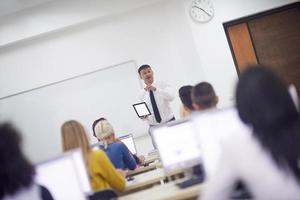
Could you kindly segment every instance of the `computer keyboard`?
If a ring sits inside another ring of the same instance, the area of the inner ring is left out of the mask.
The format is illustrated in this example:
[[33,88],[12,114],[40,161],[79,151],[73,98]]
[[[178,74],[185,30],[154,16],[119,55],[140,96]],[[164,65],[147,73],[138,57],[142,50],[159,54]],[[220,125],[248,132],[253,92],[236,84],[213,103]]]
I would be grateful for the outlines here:
[[185,188],[201,183],[205,180],[204,179],[202,176],[198,176],[196,177],[192,177],[192,178],[182,182],[175,184],[180,188]]

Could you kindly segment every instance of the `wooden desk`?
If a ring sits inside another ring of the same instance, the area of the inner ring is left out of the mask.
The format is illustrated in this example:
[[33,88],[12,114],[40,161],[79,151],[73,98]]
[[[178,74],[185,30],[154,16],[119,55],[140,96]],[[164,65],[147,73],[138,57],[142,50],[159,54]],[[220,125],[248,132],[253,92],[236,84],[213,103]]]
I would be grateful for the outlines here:
[[154,170],[144,173],[134,176],[134,180],[130,181],[126,183],[125,193],[127,193],[130,191],[138,190],[139,188],[142,189],[145,187],[148,187],[153,185],[154,184],[158,183],[165,178],[165,173],[163,169],[161,168]]
[[135,175],[143,173],[148,171],[155,170],[157,168],[161,167],[161,164],[157,163],[154,163],[150,165],[145,167],[140,167],[134,170],[131,170],[127,172],[127,175],[130,176],[135,176]]
[[160,199],[167,200],[172,200],[191,199],[197,199],[199,193],[203,190],[204,184],[198,184],[184,189],[180,189],[180,188],[176,186],[176,182],[171,182],[166,184],[154,187],[134,193],[118,198],[120,200],[134,200],[138,199],[149,200],[162,200]]
[[157,160],[160,160],[160,158],[158,154],[158,153],[155,154],[147,156],[144,162],[144,163],[148,164],[153,162]]

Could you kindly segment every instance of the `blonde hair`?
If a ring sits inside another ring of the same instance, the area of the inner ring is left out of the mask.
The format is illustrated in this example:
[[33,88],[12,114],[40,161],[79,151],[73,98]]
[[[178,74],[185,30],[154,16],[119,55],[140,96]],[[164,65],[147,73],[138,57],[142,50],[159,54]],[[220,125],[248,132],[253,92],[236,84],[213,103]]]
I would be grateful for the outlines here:
[[94,130],[97,137],[99,139],[103,142],[104,146],[104,148],[107,148],[107,143],[106,138],[114,134],[114,131],[112,126],[106,119],[102,119],[104,120],[101,120],[95,125]]
[[79,148],[82,150],[84,158],[86,162],[87,165],[88,161],[88,157],[91,150],[86,133],[83,127],[79,122],[74,120],[71,120],[66,122],[62,125],[61,130],[62,143],[63,151],[66,151],[74,149]]

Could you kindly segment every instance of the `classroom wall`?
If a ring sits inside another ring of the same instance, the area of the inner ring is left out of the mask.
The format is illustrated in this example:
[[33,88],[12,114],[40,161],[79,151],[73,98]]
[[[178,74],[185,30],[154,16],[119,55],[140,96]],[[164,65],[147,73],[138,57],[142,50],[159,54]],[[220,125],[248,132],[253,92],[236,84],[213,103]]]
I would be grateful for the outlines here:
[[[65,0],[61,1],[53,1],[15,13],[0,18],[0,64],[0,97],[9,95],[64,79],[70,77],[130,60],[135,60],[138,65],[148,63],[154,67],[156,79],[164,80],[171,84],[176,91],[182,84],[194,84],[201,81],[206,80],[213,84],[220,98],[220,107],[225,107],[233,104],[233,93],[237,75],[223,28],[222,23],[231,20],[261,11],[293,2],[292,0],[253,0],[249,1],[243,0],[213,0],[215,11],[215,17],[209,23],[203,24],[195,23],[189,16],[190,0],[158,0],[146,1],[128,0],[118,4],[116,0],[112,0],[108,2],[92,0],[87,3],[83,0]],[[137,140],[139,148],[143,148],[142,152],[146,152],[153,148],[147,136]],[[177,117],[180,103],[178,97],[171,105]]]
[[213,84],[216,89],[221,101],[221,105],[225,106],[233,104],[235,83],[237,79],[237,74],[223,27],[222,23],[264,11],[270,9],[282,6],[297,1],[295,0],[222,0],[212,0],[214,6],[215,14],[214,18],[210,22],[203,24],[195,23],[188,15],[188,10],[191,0],[185,0],[184,4],[191,32],[192,32],[194,42],[199,56],[202,69],[205,75],[205,79]]

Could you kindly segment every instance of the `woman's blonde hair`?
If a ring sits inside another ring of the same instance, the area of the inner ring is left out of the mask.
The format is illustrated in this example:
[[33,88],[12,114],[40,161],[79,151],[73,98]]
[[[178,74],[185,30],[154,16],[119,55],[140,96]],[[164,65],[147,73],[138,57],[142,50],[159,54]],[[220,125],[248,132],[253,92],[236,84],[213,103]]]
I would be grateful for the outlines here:
[[114,130],[112,126],[106,119],[103,119],[99,121],[94,125],[94,131],[98,139],[102,141],[104,145],[104,148],[107,148],[107,144],[108,145],[106,140],[107,138],[108,137],[114,134]]
[[64,123],[61,128],[61,133],[62,141],[63,151],[66,151],[74,149],[79,148],[82,150],[84,158],[87,164],[88,158],[88,156],[91,150],[86,133],[83,127],[79,122],[74,120],[71,120]]

